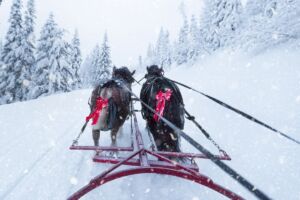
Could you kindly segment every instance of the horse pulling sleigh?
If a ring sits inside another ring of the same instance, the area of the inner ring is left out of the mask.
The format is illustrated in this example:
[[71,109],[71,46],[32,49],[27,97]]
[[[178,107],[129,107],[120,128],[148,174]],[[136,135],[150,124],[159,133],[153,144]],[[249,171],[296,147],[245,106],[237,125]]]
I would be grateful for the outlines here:
[[[114,165],[94,178],[85,186],[67,199],[73,200],[78,199],[96,188],[116,179],[132,175],[150,173],[173,176],[180,178],[186,179],[207,187],[231,199],[235,199],[239,200],[243,198],[230,190],[216,183],[206,176],[200,173],[198,167],[195,163],[194,159],[209,159],[259,199],[271,199],[234,170],[225,164],[222,160],[231,160],[228,154],[223,150],[219,146],[194,118],[190,113],[185,110],[182,97],[176,84],[186,87],[195,91],[245,117],[253,121],[262,125],[267,125],[257,119],[214,98],[173,80],[164,77],[162,69],[155,66],[147,67],[146,81],[143,85],[140,97],[139,97],[131,91],[131,85],[135,80],[132,73],[125,67],[118,69],[114,68],[112,79],[106,83],[95,88],[92,95],[91,104],[91,113],[87,118],[86,122],[82,128],[80,133],[74,141],[70,148],[72,150],[89,150],[96,151],[93,161],[99,163],[109,163]],[[220,153],[219,155],[214,155],[207,150],[182,130],[184,126],[184,116],[195,124],[201,131],[218,149]],[[148,135],[152,144],[150,148],[144,142],[143,136],[140,130],[134,105],[137,100],[142,104],[142,115],[147,123],[147,128],[151,134]],[[129,118],[130,122],[131,145],[127,147],[121,147],[117,145],[116,134],[127,118]],[[90,119],[93,119],[93,132],[94,146],[79,146],[78,141]],[[112,146],[99,146],[100,130],[111,130],[111,134]],[[183,138],[201,152],[199,153],[187,153],[181,151],[179,141]],[[127,152],[126,156],[119,156],[118,152]],[[125,169],[120,167],[125,165],[129,167]],[[112,152],[109,154],[104,152]]]

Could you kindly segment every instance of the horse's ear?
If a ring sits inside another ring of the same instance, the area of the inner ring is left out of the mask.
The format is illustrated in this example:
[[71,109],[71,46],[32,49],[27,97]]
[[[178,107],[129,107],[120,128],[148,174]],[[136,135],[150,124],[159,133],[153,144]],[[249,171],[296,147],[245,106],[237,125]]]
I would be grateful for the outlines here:
[[133,76],[135,74],[136,70],[132,70],[134,71],[130,74]]

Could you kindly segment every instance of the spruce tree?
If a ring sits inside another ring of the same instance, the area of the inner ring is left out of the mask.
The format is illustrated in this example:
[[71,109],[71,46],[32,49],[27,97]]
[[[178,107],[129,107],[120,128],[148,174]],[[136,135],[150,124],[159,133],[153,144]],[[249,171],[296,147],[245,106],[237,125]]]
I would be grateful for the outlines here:
[[201,39],[201,35],[198,24],[196,17],[193,15],[192,14],[190,25],[189,35],[190,37],[190,44],[189,59],[191,60],[195,60],[198,56],[200,53],[201,45],[200,43]]
[[21,9],[22,5],[20,0],[14,0],[11,8],[9,22],[9,27],[6,36],[2,52],[1,59],[3,61],[4,67],[2,67],[1,79],[0,88],[0,93],[1,103],[10,103],[22,100],[23,98],[22,90],[23,84],[22,80],[20,80],[22,69],[24,62],[22,44],[23,36],[22,17],[21,13]]
[[74,79],[72,84],[72,88],[75,89],[80,88],[82,83],[81,78],[79,74],[79,70],[81,66],[82,62],[82,59],[80,47],[80,41],[78,36],[78,32],[76,29],[74,36],[72,40],[72,48],[71,67]]
[[35,85],[34,89],[32,92],[32,98],[36,98],[42,95],[47,95],[55,93],[59,91],[66,92],[71,91],[72,87],[71,86],[73,78],[73,75],[70,68],[70,44],[63,40],[63,32],[54,21],[54,16],[51,14],[43,27],[38,42],[37,53],[37,60],[33,76],[33,80]]
[[240,26],[241,19],[242,7],[240,0],[205,0],[205,10],[202,17],[201,26],[201,31],[203,34],[203,41],[205,49],[211,52],[216,50],[216,49],[230,45],[237,33]]
[[91,55],[90,61],[90,65],[88,69],[87,68],[88,80],[88,84],[92,86],[95,86],[99,84],[99,80],[97,78],[97,74],[98,70],[100,67],[100,55],[101,53],[99,45],[97,44],[94,48]]
[[253,53],[258,53],[266,50],[273,46],[287,42],[290,42],[298,40],[300,36],[300,27],[298,21],[298,17],[300,10],[300,2],[291,0],[292,1],[280,0],[265,0],[256,5],[257,0],[249,0],[246,5],[245,10],[243,28],[239,39],[241,47],[246,50]]
[[182,65],[181,64],[187,63],[189,55],[189,39],[188,41],[189,26],[186,18],[184,18],[184,23],[180,30],[179,35],[178,41],[176,45],[176,54],[175,59],[178,65]]
[[99,62],[99,67],[96,68],[96,81],[99,83],[103,82],[110,78],[112,69],[112,64],[110,52],[110,47],[108,46],[108,42],[107,33],[105,33],[103,41],[101,48]]
[[164,67],[169,67],[171,64],[172,63],[171,58],[171,50],[169,38],[169,33],[168,31],[164,31],[163,28],[161,28],[158,39],[156,45],[155,60],[156,60],[158,65]]
[[32,75],[33,69],[35,62],[35,43],[34,28],[36,16],[35,15],[35,9],[34,0],[28,0],[27,5],[27,9],[25,13],[24,29],[23,40],[24,58],[24,62],[21,74],[21,80],[23,80],[23,85],[22,90],[23,96],[23,100],[30,99],[29,93],[30,87],[32,87],[31,77]]
[[0,39],[0,67],[2,63],[1,57],[2,58],[1,54],[2,56],[3,46],[2,39]]
[[156,56],[153,45],[151,44],[149,44],[147,50],[146,58],[144,63],[146,63],[144,64],[148,66],[152,65],[157,64],[156,57]]

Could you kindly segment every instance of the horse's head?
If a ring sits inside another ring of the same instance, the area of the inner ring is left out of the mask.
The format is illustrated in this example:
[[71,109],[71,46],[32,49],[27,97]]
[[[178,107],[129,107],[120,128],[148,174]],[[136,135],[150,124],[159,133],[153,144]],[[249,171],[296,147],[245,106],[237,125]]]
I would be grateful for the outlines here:
[[145,76],[146,78],[158,76],[163,76],[164,71],[162,67],[160,68],[156,65],[152,65],[149,67],[147,67],[147,74]]
[[123,66],[125,67],[116,68],[115,66],[113,69],[112,78],[119,79],[121,79],[127,82],[127,83],[132,84],[134,81],[133,74],[134,76],[135,70],[131,72],[130,71],[127,67]]

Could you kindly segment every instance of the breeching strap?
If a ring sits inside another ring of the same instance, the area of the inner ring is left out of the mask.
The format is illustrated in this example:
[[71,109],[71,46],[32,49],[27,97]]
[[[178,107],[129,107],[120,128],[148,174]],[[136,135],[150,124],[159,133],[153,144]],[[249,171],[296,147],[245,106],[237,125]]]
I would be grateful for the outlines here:
[[195,89],[188,86],[179,82],[166,78],[166,79],[184,87],[194,91],[206,97],[224,107],[244,117],[249,120],[254,122],[280,135],[288,139],[293,142],[298,143],[296,144],[300,145],[300,141],[299,141],[284,133],[274,128],[263,122],[248,114],[242,111],[227,104],[213,97]]

